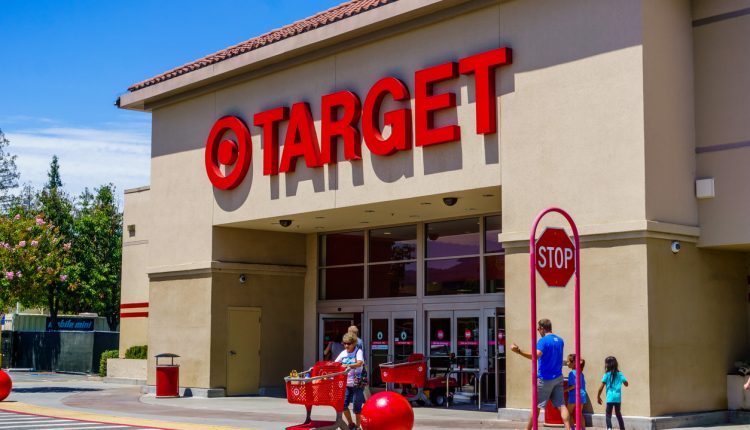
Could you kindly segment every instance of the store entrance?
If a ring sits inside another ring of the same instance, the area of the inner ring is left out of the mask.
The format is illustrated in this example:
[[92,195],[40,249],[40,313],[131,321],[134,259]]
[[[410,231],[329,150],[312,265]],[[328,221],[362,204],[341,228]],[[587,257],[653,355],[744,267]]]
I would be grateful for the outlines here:
[[339,314],[320,314],[319,318],[320,330],[319,329],[320,337],[318,352],[318,357],[325,360],[335,360],[340,352],[344,349],[342,342],[342,338],[350,326],[354,325],[361,328],[361,313],[341,313]]
[[379,365],[386,362],[403,361],[411,354],[415,352],[415,335],[416,311],[398,311],[386,312],[368,312],[368,328],[366,340],[366,362],[369,366],[370,378],[370,384],[372,388],[386,388],[380,377]]
[[[428,316],[428,356],[430,360],[430,367],[433,372],[444,372],[453,364],[467,370],[486,371],[486,353],[483,354],[480,348],[483,333],[480,329],[481,320],[479,311],[429,311]],[[451,353],[455,354],[455,363],[451,363],[450,358]]]

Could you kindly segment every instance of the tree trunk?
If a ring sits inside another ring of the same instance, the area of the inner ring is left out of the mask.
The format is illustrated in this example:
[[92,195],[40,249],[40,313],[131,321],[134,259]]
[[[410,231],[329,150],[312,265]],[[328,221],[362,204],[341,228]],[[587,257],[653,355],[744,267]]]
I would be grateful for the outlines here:
[[57,307],[56,298],[54,293],[54,289],[48,293],[48,301],[50,316],[50,329],[53,331],[57,331],[59,330],[57,314]]

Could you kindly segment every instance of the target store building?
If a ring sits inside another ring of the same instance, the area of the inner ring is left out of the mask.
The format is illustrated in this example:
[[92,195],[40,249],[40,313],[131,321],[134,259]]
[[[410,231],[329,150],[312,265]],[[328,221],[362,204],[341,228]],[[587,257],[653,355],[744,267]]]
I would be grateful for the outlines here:
[[[720,420],[729,406],[727,375],[748,353],[748,277],[750,273],[750,63],[745,42],[750,39],[750,2],[725,0],[517,1],[465,0],[354,0],[135,84],[117,100],[119,108],[149,112],[153,120],[151,184],[125,192],[121,349],[147,343],[150,353],[178,353],[181,385],[203,395],[278,394],[285,375],[326,357],[326,348],[354,324],[360,327],[375,390],[382,386],[377,364],[425,353],[433,374],[447,371],[451,352],[466,374],[459,378],[470,393],[477,379],[484,399],[495,402],[501,418],[525,418],[531,399],[529,361],[505,351],[506,341],[530,350],[529,231],[537,212],[554,205],[573,215],[581,235],[581,345],[592,397],[606,356],[615,355],[631,384],[623,395],[623,412],[645,428],[676,414]],[[566,340],[566,354],[574,350],[573,287],[549,288],[539,279],[538,316],[552,319],[554,331]],[[550,215],[543,226],[565,226],[564,220]],[[148,358],[147,381],[154,384],[154,359]]]

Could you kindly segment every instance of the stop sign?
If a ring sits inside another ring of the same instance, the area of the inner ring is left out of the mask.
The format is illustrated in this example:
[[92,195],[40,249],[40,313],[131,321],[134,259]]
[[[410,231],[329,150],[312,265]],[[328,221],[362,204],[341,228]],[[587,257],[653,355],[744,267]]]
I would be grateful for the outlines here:
[[575,247],[563,228],[547,228],[536,242],[536,260],[535,264],[537,272],[542,277],[549,287],[565,287],[575,271]]

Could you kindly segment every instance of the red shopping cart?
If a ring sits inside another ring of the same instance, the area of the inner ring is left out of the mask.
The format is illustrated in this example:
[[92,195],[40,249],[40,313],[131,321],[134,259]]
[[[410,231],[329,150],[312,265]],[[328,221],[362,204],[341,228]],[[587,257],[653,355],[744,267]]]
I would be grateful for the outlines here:
[[427,406],[432,404],[424,392],[425,385],[427,380],[427,363],[423,354],[410,354],[406,362],[398,363],[392,362],[380,364],[381,380],[386,383],[409,384],[413,385],[417,390],[416,394],[406,394],[404,397],[411,402],[423,401]]
[[[285,378],[287,400],[291,404],[303,404],[306,408],[306,418],[304,423],[286,428],[287,430],[296,429],[336,430],[349,430],[342,417],[346,388],[348,369],[339,363],[326,361],[317,362],[313,367],[298,376],[293,375]],[[312,406],[332,406],[336,412],[336,421],[312,421],[311,416]]]

